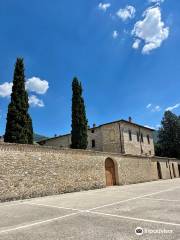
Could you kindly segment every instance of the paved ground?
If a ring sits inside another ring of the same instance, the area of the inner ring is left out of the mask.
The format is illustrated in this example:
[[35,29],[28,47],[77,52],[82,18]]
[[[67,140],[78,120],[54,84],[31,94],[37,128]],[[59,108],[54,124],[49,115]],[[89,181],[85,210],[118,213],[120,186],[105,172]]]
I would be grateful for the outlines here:
[[[76,239],[87,240],[91,239],[96,240],[134,240],[132,239],[159,240],[180,240],[180,179],[170,180],[160,181],[124,186],[120,186],[98,190],[54,196],[0,204],[0,240],[63,240]],[[135,229],[140,226],[144,231],[143,235],[139,236],[135,234]]]

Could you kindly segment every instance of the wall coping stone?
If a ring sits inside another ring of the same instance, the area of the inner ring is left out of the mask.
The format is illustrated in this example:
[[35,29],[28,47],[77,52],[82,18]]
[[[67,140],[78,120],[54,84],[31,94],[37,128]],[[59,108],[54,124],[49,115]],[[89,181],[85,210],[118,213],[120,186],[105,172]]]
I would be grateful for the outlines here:
[[167,161],[167,160],[176,161],[180,161],[180,160],[179,160],[175,158],[170,158],[155,156],[149,157],[151,156],[137,155],[125,154],[109,152],[105,152],[89,150],[75,149],[64,148],[52,146],[48,146],[32,145],[23,144],[9,143],[0,143],[0,151],[9,151],[14,150],[12,151],[30,152],[55,153],[74,154],[79,154],[96,155],[107,156],[111,157],[115,156],[122,157],[142,158],[143,158],[155,160],[157,159]]

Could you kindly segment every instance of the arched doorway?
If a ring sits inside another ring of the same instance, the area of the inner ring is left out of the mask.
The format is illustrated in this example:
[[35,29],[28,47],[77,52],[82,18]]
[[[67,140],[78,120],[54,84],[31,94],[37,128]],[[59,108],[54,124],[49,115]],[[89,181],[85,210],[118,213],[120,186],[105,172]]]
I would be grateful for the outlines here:
[[176,174],[174,164],[172,163],[173,174],[174,178],[176,178]]
[[172,179],[172,175],[171,170],[170,163],[168,162],[169,171],[170,175],[171,180]]
[[113,160],[109,158],[107,158],[105,162],[105,166],[106,182],[106,186],[111,186],[116,185],[115,169],[115,166]]
[[158,178],[161,179],[162,179],[162,177],[161,166],[159,162],[157,162],[157,166]]

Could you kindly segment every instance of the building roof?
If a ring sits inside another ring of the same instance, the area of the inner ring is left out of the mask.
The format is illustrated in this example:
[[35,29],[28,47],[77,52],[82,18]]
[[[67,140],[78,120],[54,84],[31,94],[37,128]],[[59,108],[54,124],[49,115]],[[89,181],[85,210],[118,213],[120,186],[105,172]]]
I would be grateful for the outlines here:
[[[137,124],[133,122],[131,122],[126,120],[122,119],[121,120],[113,121],[108,123],[102,124],[98,126],[87,129],[90,130],[95,129],[100,127],[103,126],[115,123],[120,123],[122,122],[133,125],[137,127],[146,129],[151,131],[155,131],[154,129],[141,125]],[[62,137],[71,135],[70,133],[68,134],[61,135],[54,137],[39,141],[38,143],[39,143],[50,140],[55,139]]]
[[98,127],[110,124],[121,122],[127,123],[141,128],[147,129],[151,131],[155,131],[155,130],[149,127],[134,123],[134,122],[127,121],[127,120],[122,119],[120,120],[119,120],[107,123],[100,125]]

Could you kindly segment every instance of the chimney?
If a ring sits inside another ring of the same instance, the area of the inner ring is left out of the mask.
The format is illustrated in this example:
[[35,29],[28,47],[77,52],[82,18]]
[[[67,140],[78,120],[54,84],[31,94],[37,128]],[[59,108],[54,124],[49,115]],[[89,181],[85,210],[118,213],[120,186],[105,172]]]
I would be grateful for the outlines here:
[[97,127],[96,126],[95,122],[93,125],[93,128]]
[[129,117],[129,122],[132,123],[132,119],[133,118]]

